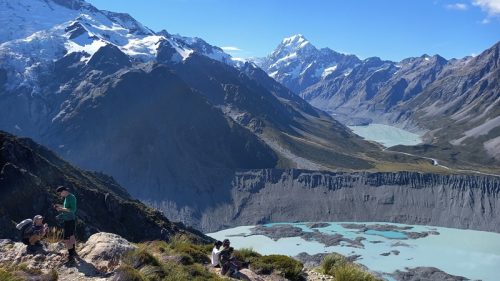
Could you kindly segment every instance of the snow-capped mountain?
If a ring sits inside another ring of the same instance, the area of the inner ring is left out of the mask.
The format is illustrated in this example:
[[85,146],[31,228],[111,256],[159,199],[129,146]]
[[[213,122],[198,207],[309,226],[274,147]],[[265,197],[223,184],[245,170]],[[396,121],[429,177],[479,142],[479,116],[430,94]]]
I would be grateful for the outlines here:
[[[478,56],[447,60],[438,55],[430,56],[411,57],[398,62],[382,60],[377,57],[360,60],[355,57],[346,64],[338,64],[339,58],[324,57],[321,61],[316,54],[321,52],[336,53],[328,49],[317,50],[303,36],[297,35],[283,40],[273,53],[260,64],[270,76],[279,81],[316,107],[326,111],[345,124],[354,124],[375,122],[393,125],[422,133],[426,132],[426,141],[438,149],[446,149],[446,153],[425,147],[419,153],[432,157],[441,154],[441,158],[465,166],[477,163],[484,165],[496,165],[500,159],[499,149],[500,135],[494,131],[500,128],[500,122],[498,109],[500,102],[500,94],[498,51],[500,43],[496,44]],[[475,137],[472,132],[479,133]],[[323,63],[318,66],[318,60]]]
[[283,39],[272,54],[265,58],[255,59],[255,63],[264,69],[269,75],[295,92],[299,93],[306,88],[330,76],[344,75],[350,72],[360,61],[356,56],[342,54],[327,48],[318,49],[314,46],[301,34],[298,34],[293,36]]
[[220,48],[212,46],[199,38],[192,38],[172,35],[165,31],[155,33],[135,20],[128,14],[99,10],[82,0],[53,0],[49,1],[37,0],[0,0],[0,23],[3,27],[0,33],[0,59],[3,63],[12,67],[7,69],[8,89],[19,86],[30,86],[36,90],[38,81],[37,72],[44,72],[56,60],[73,53],[82,53],[81,61],[87,63],[99,48],[108,45],[113,45],[136,62],[145,62],[158,60],[176,62],[182,61],[194,53],[207,56],[213,59],[229,64],[234,65],[230,55],[226,54]]
[[[226,192],[227,180],[236,169],[288,167],[315,169],[366,169],[374,167],[379,159],[391,159],[377,146],[363,140],[330,116],[312,106],[270,77],[253,63],[235,61],[221,49],[200,39],[173,35],[165,31],[155,32],[142,25],[129,15],[100,10],[81,0],[0,0],[3,22],[12,32],[3,31],[0,46],[0,129],[22,136],[28,136],[49,147],[66,159],[83,168],[105,172],[113,176],[138,198],[160,202],[169,214],[185,221],[193,221],[203,208],[202,204],[216,203],[225,197],[213,198],[214,191]],[[187,200],[196,197],[200,201]]]

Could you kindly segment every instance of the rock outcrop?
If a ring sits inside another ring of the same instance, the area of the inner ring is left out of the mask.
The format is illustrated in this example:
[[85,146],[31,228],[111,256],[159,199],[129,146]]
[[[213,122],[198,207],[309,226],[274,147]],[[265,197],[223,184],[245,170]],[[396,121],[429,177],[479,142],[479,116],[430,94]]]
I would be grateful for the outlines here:
[[137,248],[125,239],[115,234],[102,232],[92,235],[79,251],[79,254],[81,258],[90,263],[94,264],[97,269],[102,272],[111,272],[116,269],[125,254]]
[[405,271],[399,271],[401,270],[396,271],[393,275],[396,280],[407,281],[433,280],[457,281],[465,281],[470,279],[459,276],[451,275],[436,268],[430,267],[418,267],[416,268],[412,268]]
[[[114,272],[120,264],[125,254],[137,248],[125,239],[115,234],[107,233],[96,233],[90,237],[88,241],[76,248],[79,255],[73,265],[66,262],[67,251],[66,251],[63,243],[47,243],[43,242],[43,247],[39,247],[36,251],[28,253],[24,244],[6,239],[0,240],[0,268],[6,268],[13,272],[17,272],[16,275],[23,274],[46,275],[53,274],[59,276],[58,280],[111,280],[114,276]],[[33,279],[27,278],[27,280],[40,280],[38,279]]]

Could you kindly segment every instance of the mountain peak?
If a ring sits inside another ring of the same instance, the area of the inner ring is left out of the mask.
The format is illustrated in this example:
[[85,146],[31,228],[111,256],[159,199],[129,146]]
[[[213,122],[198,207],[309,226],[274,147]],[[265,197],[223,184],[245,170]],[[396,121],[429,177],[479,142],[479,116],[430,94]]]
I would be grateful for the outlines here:
[[296,34],[289,37],[285,37],[282,41],[282,44],[301,43],[308,40],[301,34]]
[[305,46],[310,44],[310,42],[301,34],[297,34],[292,36],[284,38],[282,41],[281,45],[294,48],[294,49],[301,48]]

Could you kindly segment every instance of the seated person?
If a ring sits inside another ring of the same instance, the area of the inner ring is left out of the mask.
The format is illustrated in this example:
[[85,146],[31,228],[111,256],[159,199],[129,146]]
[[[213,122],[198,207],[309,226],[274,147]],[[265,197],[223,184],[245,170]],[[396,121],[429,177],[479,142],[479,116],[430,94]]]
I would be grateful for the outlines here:
[[221,272],[222,275],[226,275],[230,277],[238,277],[239,267],[238,263],[232,256],[234,250],[233,247],[230,247],[230,243],[228,239],[225,239],[223,243],[223,248],[220,252],[220,256]]
[[28,245],[28,250],[32,250],[34,245],[41,245],[40,242],[46,235],[48,231],[48,225],[43,223],[43,219],[45,219],[40,215],[36,215],[33,220],[33,223],[28,227],[26,229],[23,234],[23,242]]
[[211,265],[214,267],[220,267],[220,252],[222,251],[221,247],[223,243],[221,241],[217,241],[214,245],[211,256]]

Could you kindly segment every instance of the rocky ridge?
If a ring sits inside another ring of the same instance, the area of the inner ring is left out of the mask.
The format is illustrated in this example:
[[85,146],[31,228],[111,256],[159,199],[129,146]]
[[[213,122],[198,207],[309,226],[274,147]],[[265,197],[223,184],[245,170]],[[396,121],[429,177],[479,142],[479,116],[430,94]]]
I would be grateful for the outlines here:
[[267,170],[241,171],[236,173],[231,185],[230,197],[225,201],[207,209],[201,220],[201,228],[208,232],[235,225],[253,225],[271,222],[321,221],[381,221],[411,224],[420,224],[500,232],[498,217],[500,209],[500,178],[493,176],[454,175],[411,172],[373,173],[316,172],[301,170],[284,170],[271,169]]
[[78,199],[77,222],[77,236],[81,239],[85,239],[94,233],[102,231],[109,231],[119,234],[128,239],[135,242],[154,239],[166,239],[175,235],[185,235],[195,237],[207,241],[211,240],[196,230],[189,229],[179,223],[173,223],[158,211],[149,208],[137,200],[132,199],[129,194],[110,177],[100,173],[83,171],[72,166],[58,157],[50,151],[28,139],[19,138],[0,131],[0,238],[17,238],[18,232],[15,228],[15,223],[39,214],[45,217],[45,221],[52,226],[59,225],[54,217],[58,214],[51,206],[62,201],[55,193],[55,189],[61,185],[67,186]]

